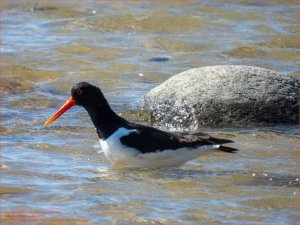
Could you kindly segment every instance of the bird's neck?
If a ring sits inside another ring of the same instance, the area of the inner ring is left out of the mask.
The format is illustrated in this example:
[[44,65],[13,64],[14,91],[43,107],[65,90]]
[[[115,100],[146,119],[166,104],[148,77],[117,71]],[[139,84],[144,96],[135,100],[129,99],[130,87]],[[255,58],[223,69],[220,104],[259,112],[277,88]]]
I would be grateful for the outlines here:
[[86,107],[87,112],[88,112],[97,132],[100,139],[104,140],[108,138],[116,131],[121,127],[126,127],[127,125],[127,121],[122,118],[115,113],[110,107],[107,102],[105,105],[101,105],[101,106],[94,105],[90,107]]

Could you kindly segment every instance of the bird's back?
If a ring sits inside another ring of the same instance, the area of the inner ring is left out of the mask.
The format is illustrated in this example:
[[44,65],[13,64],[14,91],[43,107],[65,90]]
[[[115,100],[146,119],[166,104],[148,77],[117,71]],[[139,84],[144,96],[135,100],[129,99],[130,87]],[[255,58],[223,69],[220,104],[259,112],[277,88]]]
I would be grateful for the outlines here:
[[219,150],[227,152],[234,152],[238,150],[230,147],[221,146],[222,144],[229,143],[233,142],[231,140],[215,138],[203,133],[197,132],[193,133],[183,132],[166,132],[155,128],[137,124],[130,123],[130,129],[133,129],[134,131],[120,139],[121,143],[129,147],[136,148],[142,153],[147,153],[160,152],[166,150],[175,150],[183,148],[190,148],[192,149],[204,146],[214,146],[219,145]]

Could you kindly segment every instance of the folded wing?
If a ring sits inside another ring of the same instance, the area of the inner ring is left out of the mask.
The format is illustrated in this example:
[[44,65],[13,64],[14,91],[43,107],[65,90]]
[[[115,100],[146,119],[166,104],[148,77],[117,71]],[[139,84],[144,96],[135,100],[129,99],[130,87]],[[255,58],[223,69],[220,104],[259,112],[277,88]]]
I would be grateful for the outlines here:
[[175,150],[186,147],[189,148],[197,148],[202,146],[213,145],[220,145],[218,149],[225,152],[235,152],[238,150],[231,147],[223,146],[222,144],[234,142],[233,141],[225,139],[220,139],[212,137],[204,133],[198,132],[193,133],[183,132],[176,132],[170,133],[150,127],[142,125],[136,124],[131,124],[131,128],[135,129],[135,132],[132,132],[128,135],[121,138],[121,142],[129,147],[137,148],[140,152],[145,153],[160,152],[166,150]]

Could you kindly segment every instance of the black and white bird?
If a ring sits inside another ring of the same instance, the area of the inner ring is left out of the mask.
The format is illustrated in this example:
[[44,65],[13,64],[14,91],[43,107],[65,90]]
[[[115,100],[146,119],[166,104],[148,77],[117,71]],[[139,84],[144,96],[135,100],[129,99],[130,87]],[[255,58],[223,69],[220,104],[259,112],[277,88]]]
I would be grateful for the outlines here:
[[50,118],[43,124],[46,126],[55,120],[71,107],[76,105],[84,107],[88,113],[94,125],[99,137],[102,150],[107,159],[114,165],[119,166],[144,168],[177,167],[182,165],[188,161],[197,158],[205,152],[215,149],[232,154],[238,150],[234,148],[221,145],[229,142],[231,144],[231,140],[215,138],[203,133],[197,132],[192,133],[184,132],[167,132],[151,127],[130,122],[119,116],[112,110],[100,89],[100,88],[85,82],[80,82],[73,86],[71,92],[71,96],[65,104]]

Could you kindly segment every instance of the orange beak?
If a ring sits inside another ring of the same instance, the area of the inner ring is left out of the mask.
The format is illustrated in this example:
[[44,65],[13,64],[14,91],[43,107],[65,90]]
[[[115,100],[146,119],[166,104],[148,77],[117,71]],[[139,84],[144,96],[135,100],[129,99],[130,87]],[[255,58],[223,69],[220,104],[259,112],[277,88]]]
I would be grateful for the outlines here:
[[70,97],[64,105],[53,115],[44,123],[44,126],[47,126],[48,125],[58,118],[65,112],[73,106],[76,105],[76,101]]

